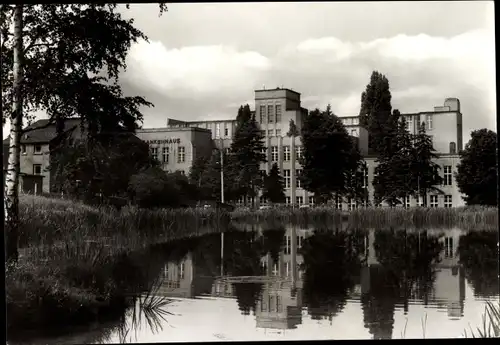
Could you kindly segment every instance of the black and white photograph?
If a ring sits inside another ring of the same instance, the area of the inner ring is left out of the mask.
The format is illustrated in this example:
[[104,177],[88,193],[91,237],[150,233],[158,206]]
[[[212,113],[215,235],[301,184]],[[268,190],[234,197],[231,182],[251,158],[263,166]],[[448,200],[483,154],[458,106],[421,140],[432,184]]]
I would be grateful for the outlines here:
[[498,169],[494,1],[472,1],[324,2],[203,2],[0,4],[0,79],[3,134],[3,181],[6,345],[161,343],[188,342],[496,338],[500,336]]

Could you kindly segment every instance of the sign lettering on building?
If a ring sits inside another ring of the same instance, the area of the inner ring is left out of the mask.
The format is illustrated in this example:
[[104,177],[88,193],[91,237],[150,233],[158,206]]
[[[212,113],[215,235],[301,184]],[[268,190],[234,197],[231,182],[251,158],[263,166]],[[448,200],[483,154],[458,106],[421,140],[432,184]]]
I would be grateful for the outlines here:
[[176,144],[180,143],[180,139],[178,138],[169,138],[167,139],[161,139],[147,140],[145,141],[149,144]]

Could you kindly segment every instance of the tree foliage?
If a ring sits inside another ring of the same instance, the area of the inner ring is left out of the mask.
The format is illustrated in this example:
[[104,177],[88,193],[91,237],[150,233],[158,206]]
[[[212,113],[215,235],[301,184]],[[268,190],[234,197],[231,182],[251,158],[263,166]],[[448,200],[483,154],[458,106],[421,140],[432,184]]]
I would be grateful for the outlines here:
[[128,133],[121,134],[100,134],[95,137],[92,145],[88,145],[87,140],[81,140],[71,144],[68,137],[61,140],[52,148],[50,169],[53,180],[51,184],[52,192],[63,192],[68,195],[81,196],[89,200],[97,193],[102,193],[104,198],[112,196],[126,196],[130,177],[145,168],[153,167],[155,163],[150,156],[148,145],[133,135]]
[[459,189],[465,196],[465,200],[468,205],[478,204],[483,205],[497,205],[498,172],[497,157],[497,134],[491,130],[485,129],[481,129],[472,132],[470,141],[466,145],[465,150],[459,153],[461,160],[457,167],[457,171],[455,178]]
[[228,162],[228,174],[233,180],[236,197],[253,197],[257,196],[257,191],[262,185],[260,174],[260,164],[266,162],[266,157],[264,153],[264,147],[263,137],[254,116],[251,112],[248,104],[239,108],[236,120],[236,128],[230,150],[231,156]]
[[376,160],[378,164],[375,169],[373,182],[375,203],[379,204],[384,201],[393,206],[401,203],[401,199],[410,196],[424,196],[424,206],[428,191],[442,193],[438,186],[443,182],[439,174],[439,167],[433,160],[437,157],[430,138],[425,131],[425,123],[420,124],[418,134],[413,135],[408,132],[405,118],[400,116],[399,111],[395,110],[387,122],[386,136],[382,145],[379,146],[379,153]]
[[151,167],[132,176],[129,183],[129,194],[134,203],[143,208],[170,207],[178,207],[190,205],[195,198],[196,191],[185,176],[179,172],[167,173],[158,167]]
[[[221,149],[214,148],[210,157],[200,156],[196,158],[191,169],[189,177],[190,182],[199,189],[199,196],[200,200],[204,200],[221,201]],[[232,200],[233,188],[231,179],[232,175],[227,173],[229,157],[227,153],[223,152],[224,168],[224,193],[225,201]]]
[[360,124],[368,130],[369,136],[369,148],[377,153],[381,150],[380,146],[383,145],[384,139],[386,135],[387,123],[391,114],[392,107],[391,102],[392,97],[390,92],[388,79],[382,74],[377,71],[373,71],[370,79],[370,83],[366,86],[366,90],[361,94]]
[[349,191],[349,185],[350,181],[360,166],[361,156],[357,147],[352,139],[348,134],[340,119],[332,113],[330,104],[324,112],[316,109],[307,116],[304,122],[301,135],[302,143],[304,150],[301,163],[303,167],[301,178],[304,189],[314,193],[318,203],[326,201],[330,199],[334,193],[340,195],[346,195]]
[[262,196],[268,200],[272,203],[282,203],[285,201],[284,182],[283,178],[280,174],[279,169],[276,163],[274,163],[269,173],[269,175],[265,176],[264,181],[264,185],[263,192]]

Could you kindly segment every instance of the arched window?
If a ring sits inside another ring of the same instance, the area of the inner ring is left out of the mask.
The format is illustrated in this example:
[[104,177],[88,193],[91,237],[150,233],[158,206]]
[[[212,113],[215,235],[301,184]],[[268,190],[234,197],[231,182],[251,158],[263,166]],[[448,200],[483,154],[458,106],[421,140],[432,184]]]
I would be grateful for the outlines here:
[[456,143],[454,142],[450,142],[449,147],[450,154],[456,154]]

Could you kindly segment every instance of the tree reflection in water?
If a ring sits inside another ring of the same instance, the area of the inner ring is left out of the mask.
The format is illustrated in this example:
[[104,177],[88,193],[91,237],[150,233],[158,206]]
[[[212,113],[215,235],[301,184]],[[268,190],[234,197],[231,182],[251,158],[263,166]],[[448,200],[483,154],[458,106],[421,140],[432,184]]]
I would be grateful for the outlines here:
[[498,278],[499,266],[499,259],[497,243],[498,239],[498,231],[472,231],[460,237],[458,250],[460,262],[464,266],[466,280],[471,284],[475,296],[482,297],[490,297],[499,295],[498,287],[499,282]]
[[354,272],[359,272],[361,265],[361,260],[363,233],[359,231],[334,231],[317,229],[313,235],[305,239],[301,251],[303,258],[304,280],[303,297],[309,313],[313,319],[332,318],[344,308],[348,296],[356,284]]
[[361,300],[364,316],[365,327],[367,327],[375,339],[391,339],[394,322],[394,315],[396,304],[402,304],[407,313],[409,299],[414,298],[422,300],[427,304],[435,279],[435,264],[439,262],[439,255],[443,248],[437,237],[427,235],[426,231],[417,232],[402,230],[388,229],[390,230],[375,230],[373,247],[374,247],[377,263],[364,268],[367,279],[368,289],[362,293]]

